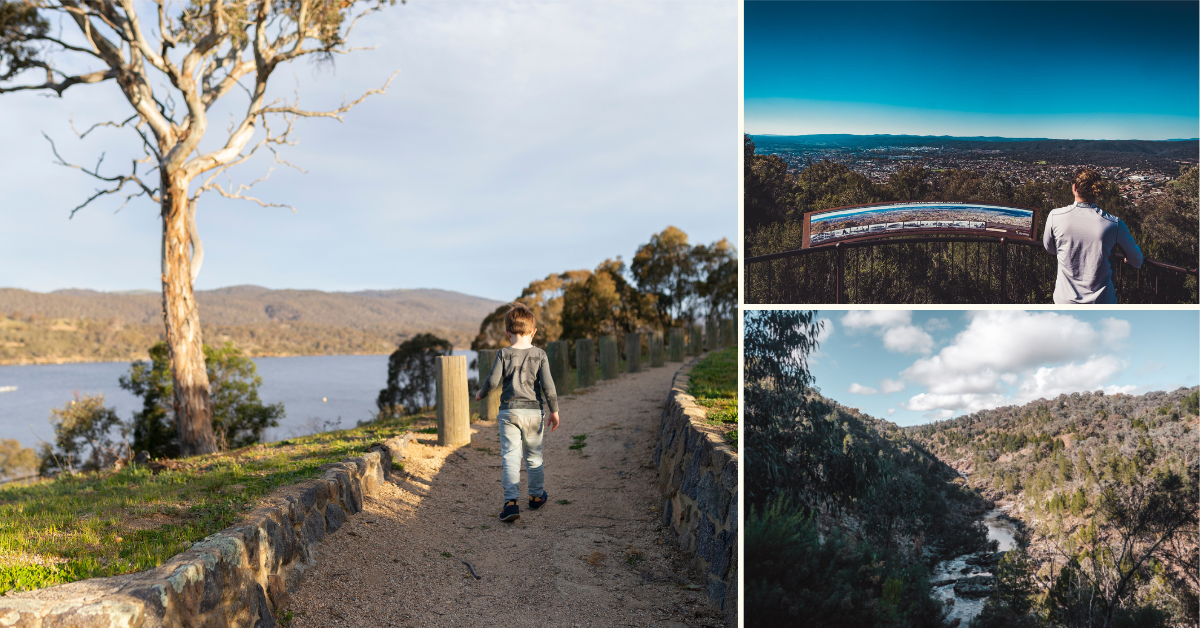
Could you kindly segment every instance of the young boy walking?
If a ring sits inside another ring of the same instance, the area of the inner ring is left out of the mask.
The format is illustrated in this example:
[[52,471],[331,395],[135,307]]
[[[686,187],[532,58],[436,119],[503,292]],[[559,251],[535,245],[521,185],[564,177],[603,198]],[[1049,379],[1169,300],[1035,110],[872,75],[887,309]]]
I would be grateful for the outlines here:
[[503,386],[498,419],[501,443],[502,469],[502,483],[505,501],[499,519],[510,523],[519,517],[519,473],[522,456],[526,466],[530,509],[536,510],[546,503],[548,496],[543,487],[544,477],[542,442],[544,427],[542,406],[543,400],[549,411],[548,421],[552,432],[559,426],[558,402],[547,355],[543,350],[531,344],[536,331],[534,315],[528,307],[515,302],[505,314],[505,333],[512,345],[498,352],[489,376],[482,383],[474,399],[482,400],[495,388]]

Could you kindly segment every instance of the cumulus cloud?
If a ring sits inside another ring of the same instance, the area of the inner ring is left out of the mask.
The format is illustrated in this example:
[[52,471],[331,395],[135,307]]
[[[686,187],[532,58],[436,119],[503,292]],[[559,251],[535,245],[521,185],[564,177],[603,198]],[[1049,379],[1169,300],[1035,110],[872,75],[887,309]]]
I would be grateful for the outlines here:
[[888,393],[899,392],[905,388],[905,384],[901,381],[893,380],[889,378],[885,378],[880,381],[879,386],[880,386],[879,390],[884,393]]
[[933,350],[934,340],[927,332],[912,324],[912,311],[894,310],[872,310],[870,311],[849,311],[842,318],[842,323],[850,332],[872,331],[882,338],[885,349],[899,353],[917,353],[928,354]]
[[888,414],[894,414],[895,412],[895,408],[888,408],[887,411]]
[[876,389],[858,384],[859,383],[851,383],[848,389],[850,393],[865,395],[873,395],[877,393]]
[[1107,389],[1105,385],[1112,377],[1125,368],[1127,362],[1110,355],[1094,357],[1080,364],[1072,363],[1055,367],[1041,367],[1022,381],[1015,400],[1022,403],[1041,398],[1054,398],[1061,394],[1088,390]]
[[[1114,348],[1131,334],[1130,323],[1124,320],[1107,318],[1094,325],[1065,314],[1014,310],[972,312],[967,327],[936,355],[919,359],[901,373],[902,379],[927,389],[902,405],[905,409],[926,412],[928,418],[946,418],[937,415],[960,412],[969,413],[1013,403],[1024,403],[1040,398],[1052,398],[1065,393],[1102,389],[1108,392],[1120,392],[1135,388],[1108,383],[1127,366],[1126,361],[1106,352]],[[894,382],[880,383],[880,389],[887,392]]]

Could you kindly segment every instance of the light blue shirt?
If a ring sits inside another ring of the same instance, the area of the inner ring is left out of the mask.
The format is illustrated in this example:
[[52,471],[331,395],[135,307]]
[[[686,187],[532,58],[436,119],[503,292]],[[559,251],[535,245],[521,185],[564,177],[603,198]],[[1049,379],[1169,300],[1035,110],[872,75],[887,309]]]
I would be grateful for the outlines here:
[[1099,304],[1117,304],[1109,257],[1115,244],[1120,245],[1131,267],[1141,268],[1143,257],[1127,226],[1122,220],[1103,211],[1093,204],[1077,202],[1072,205],[1052,210],[1048,216],[1045,227],[1043,241],[1046,251],[1056,254],[1058,263],[1057,277],[1053,297],[1056,304],[1094,303]]

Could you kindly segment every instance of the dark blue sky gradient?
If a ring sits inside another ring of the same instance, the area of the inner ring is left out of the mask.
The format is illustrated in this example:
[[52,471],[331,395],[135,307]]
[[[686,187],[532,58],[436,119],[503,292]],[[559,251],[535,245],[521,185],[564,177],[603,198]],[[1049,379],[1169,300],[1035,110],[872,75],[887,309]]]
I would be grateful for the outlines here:
[[[1013,116],[1088,115],[1180,116],[1197,121],[1200,63],[1198,59],[1200,4],[1193,2],[749,2],[745,4],[745,97],[748,103],[765,99],[798,99]],[[774,132],[747,124],[749,132]],[[1194,123],[1191,132],[1178,137],[1196,137]]]

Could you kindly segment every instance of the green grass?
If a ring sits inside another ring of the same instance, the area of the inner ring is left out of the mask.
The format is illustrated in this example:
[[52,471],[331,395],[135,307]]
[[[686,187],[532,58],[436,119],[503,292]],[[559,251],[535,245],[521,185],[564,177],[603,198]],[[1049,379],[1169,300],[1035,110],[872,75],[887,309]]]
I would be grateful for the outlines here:
[[320,466],[364,453],[370,444],[404,433],[413,421],[431,418],[418,416],[376,422],[357,427],[178,461],[182,468],[154,474],[146,467],[131,467],[118,471],[60,477],[30,484],[0,488],[0,593],[38,588],[84,579],[136,572],[152,568],[205,537],[237,523],[273,490],[321,476]]
[[738,399],[737,356],[735,347],[730,347],[715,352],[711,352],[694,367],[690,374],[689,392],[706,411],[709,423],[720,427],[727,441],[735,448],[737,447]]

